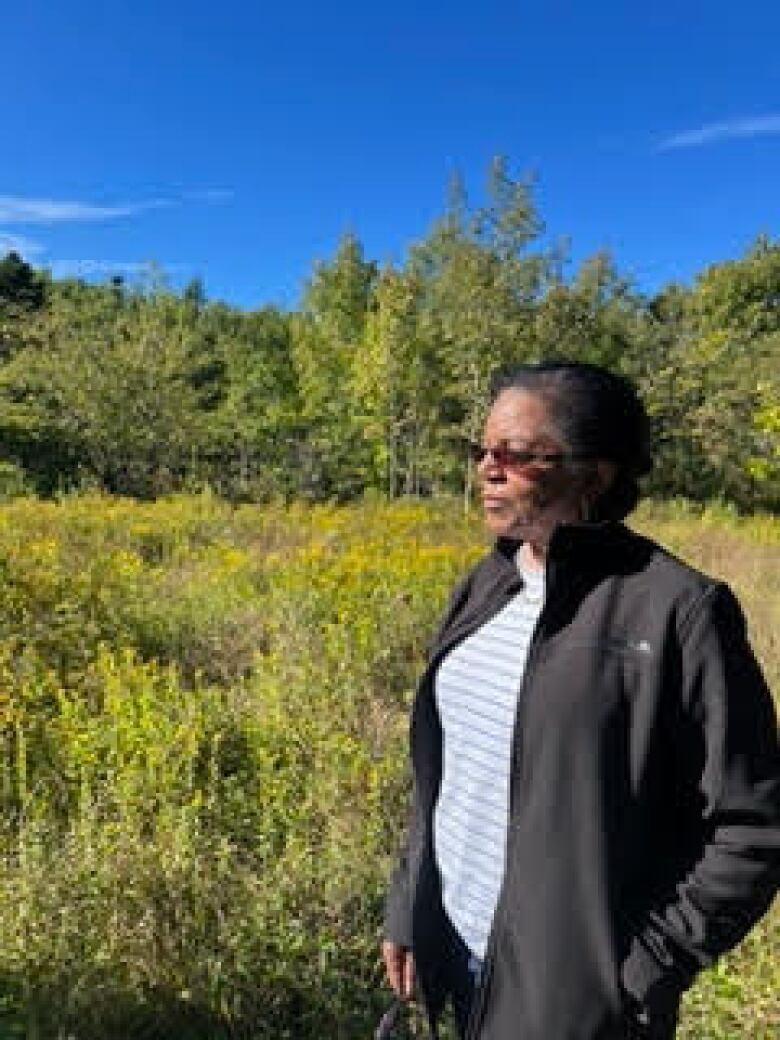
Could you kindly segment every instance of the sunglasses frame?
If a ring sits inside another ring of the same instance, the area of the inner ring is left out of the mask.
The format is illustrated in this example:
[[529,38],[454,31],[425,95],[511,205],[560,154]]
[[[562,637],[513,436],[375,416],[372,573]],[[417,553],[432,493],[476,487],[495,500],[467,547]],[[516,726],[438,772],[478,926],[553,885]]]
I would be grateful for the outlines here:
[[545,467],[552,467],[569,462],[586,461],[593,457],[583,453],[534,451],[527,449],[514,449],[503,443],[495,447],[487,447],[474,442],[468,442],[467,448],[470,458],[475,464],[480,465],[488,455],[502,468],[522,468],[535,465]]

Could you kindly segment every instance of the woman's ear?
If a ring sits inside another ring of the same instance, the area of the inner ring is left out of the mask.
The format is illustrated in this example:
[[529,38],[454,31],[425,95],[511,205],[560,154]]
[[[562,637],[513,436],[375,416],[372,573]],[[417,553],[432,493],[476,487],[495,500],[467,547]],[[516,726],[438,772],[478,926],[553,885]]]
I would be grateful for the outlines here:
[[580,505],[580,517],[583,522],[588,522],[596,519],[598,511],[595,507],[598,501],[614,482],[617,472],[617,465],[611,461],[599,459],[589,470],[587,482]]
[[613,462],[599,458],[596,462],[593,472],[593,486],[597,496],[602,495],[611,486],[615,479],[617,472],[617,465]]

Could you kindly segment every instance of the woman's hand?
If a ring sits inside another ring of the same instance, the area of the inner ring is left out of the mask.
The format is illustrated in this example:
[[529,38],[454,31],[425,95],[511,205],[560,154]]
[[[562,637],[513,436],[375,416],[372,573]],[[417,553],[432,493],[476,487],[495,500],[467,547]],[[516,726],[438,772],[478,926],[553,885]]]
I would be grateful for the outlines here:
[[411,1000],[413,996],[415,983],[415,970],[413,954],[410,950],[391,941],[383,941],[381,949],[388,981],[395,994],[402,1000]]

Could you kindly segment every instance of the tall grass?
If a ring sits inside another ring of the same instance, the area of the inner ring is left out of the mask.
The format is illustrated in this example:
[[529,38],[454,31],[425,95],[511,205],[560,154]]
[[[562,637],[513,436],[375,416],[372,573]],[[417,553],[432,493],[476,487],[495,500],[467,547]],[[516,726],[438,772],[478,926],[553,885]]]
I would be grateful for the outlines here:
[[[20,499],[0,511],[0,1038],[274,1038],[363,1040],[386,1000],[377,954],[382,895],[405,814],[407,710],[424,649],[451,582],[485,549],[478,525],[449,503],[333,507],[231,507],[205,495],[144,505],[96,497],[48,503]],[[679,504],[645,507],[636,522],[691,561],[731,582],[745,604],[756,648],[770,677],[778,679],[780,521],[767,518],[744,520],[715,509],[696,513]],[[767,1039],[775,1033],[780,977],[777,913],[700,983],[686,1000],[682,1037]]]

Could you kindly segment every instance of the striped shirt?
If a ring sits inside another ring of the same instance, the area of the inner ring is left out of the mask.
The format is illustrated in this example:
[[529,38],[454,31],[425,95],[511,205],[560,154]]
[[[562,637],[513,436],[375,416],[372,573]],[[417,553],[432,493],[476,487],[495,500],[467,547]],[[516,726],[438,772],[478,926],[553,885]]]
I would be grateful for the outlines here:
[[445,911],[474,955],[483,958],[504,872],[509,809],[509,781],[511,749],[517,703],[532,635],[544,601],[544,570],[521,568],[525,586],[498,614],[452,650],[439,667],[435,681],[435,695],[443,732],[443,767],[441,785],[434,816],[434,840]]

